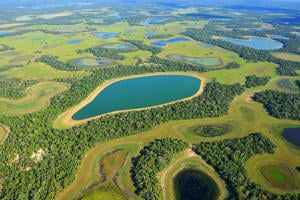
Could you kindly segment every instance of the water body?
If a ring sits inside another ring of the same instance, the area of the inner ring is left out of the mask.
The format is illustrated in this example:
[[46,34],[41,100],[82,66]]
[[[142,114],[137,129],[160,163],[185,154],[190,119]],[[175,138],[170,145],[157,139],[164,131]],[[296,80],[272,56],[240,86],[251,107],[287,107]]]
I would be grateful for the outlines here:
[[278,41],[267,38],[257,37],[248,37],[250,38],[245,40],[239,39],[230,38],[224,37],[222,37],[217,39],[233,43],[237,45],[239,45],[249,47],[254,49],[263,50],[274,50],[279,49],[283,47],[283,43],[282,43]]
[[278,39],[289,40],[290,38],[285,36],[279,35],[270,35],[268,36],[272,39]]
[[133,33],[137,31],[135,30],[126,30],[125,33],[126,34],[128,35]]
[[198,170],[190,169],[185,169],[177,174],[174,179],[174,186],[176,197],[177,200],[215,200],[219,198],[220,192],[218,186],[214,180],[209,176],[203,172]]
[[119,36],[119,34],[110,32],[97,32],[92,34],[95,36],[103,39],[114,38],[115,38]]
[[105,66],[113,64],[113,62],[109,60],[107,60],[96,58],[82,58],[78,59],[75,59],[73,62],[78,65],[82,67],[90,67]]
[[206,43],[200,43],[200,46],[207,48],[213,48],[214,46],[214,45]]
[[117,49],[124,50],[128,50],[134,48],[130,45],[126,44],[110,44],[106,45],[103,47],[108,48]]
[[169,43],[184,42],[190,41],[188,40],[190,39],[182,38],[174,38],[167,40],[163,40],[157,41],[150,43],[154,46],[158,46],[161,47],[165,46]]
[[143,108],[159,105],[171,102],[192,96],[200,89],[201,80],[195,77],[186,75],[154,75],[152,76],[148,76],[128,79],[115,82],[105,88],[97,95],[93,101],[88,104],[71,117],[75,120],[80,120],[115,111]]
[[204,65],[208,67],[219,67],[223,65],[223,61],[221,59],[214,57],[205,57],[201,58],[185,56],[183,55],[174,54],[170,54],[166,56],[167,59],[175,61],[184,62],[199,65]]
[[0,30],[0,36],[4,35],[8,35],[12,32],[5,31],[1,32]]
[[141,25],[146,26],[152,24],[157,24],[165,22],[167,19],[162,17],[159,17],[155,18],[151,18],[139,23]]
[[155,33],[153,32],[148,32],[144,35],[147,37],[151,37],[154,36]]
[[298,147],[300,147],[300,127],[298,128],[288,128],[284,129],[283,133],[282,134],[282,135],[286,140],[295,145]]
[[72,40],[68,41],[68,44],[78,44],[82,42],[82,40],[78,39],[74,40]]
[[203,19],[218,20],[230,20],[231,18],[232,17],[217,15],[210,14],[194,13],[190,13],[188,14],[184,14],[183,16],[196,18]]

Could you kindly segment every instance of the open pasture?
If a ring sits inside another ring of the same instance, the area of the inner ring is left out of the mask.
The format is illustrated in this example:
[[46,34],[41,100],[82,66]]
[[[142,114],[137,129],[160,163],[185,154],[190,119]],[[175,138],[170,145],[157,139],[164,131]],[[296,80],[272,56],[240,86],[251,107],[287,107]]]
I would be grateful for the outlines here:
[[182,55],[171,54],[166,56],[166,58],[167,58],[174,61],[184,62],[193,64],[198,65],[203,65],[209,68],[217,68],[222,66],[223,64],[222,58],[221,60],[220,58],[208,57],[199,58],[184,56]]
[[10,131],[8,127],[2,124],[0,124],[0,145],[2,145],[5,141],[8,136],[8,135]]
[[26,90],[26,97],[23,98],[18,100],[12,100],[4,98],[0,98],[0,112],[1,114],[10,115],[21,115],[23,114],[36,112],[46,107],[50,104],[50,99],[54,96],[68,89],[68,86],[65,84],[53,82],[42,82],[31,87]]
[[300,56],[299,54],[287,53],[280,52],[276,53],[273,53],[273,55],[281,59],[290,61],[299,62],[300,62]]

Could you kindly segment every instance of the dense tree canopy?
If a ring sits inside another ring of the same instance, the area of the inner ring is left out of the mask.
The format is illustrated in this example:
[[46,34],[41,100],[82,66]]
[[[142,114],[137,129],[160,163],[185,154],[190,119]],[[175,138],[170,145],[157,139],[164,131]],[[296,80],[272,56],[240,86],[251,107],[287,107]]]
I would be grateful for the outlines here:
[[257,93],[256,93],[253,99],[263,104],[265,108],[269,113],[271,115],[277,118],[284,119],[289,119],[300,120],[300,94],[290,94],[282,92],[270,90],[269,90],[261,92]]
[[161,194],[161,188],[158,183],[158,181],[156,177],[158,173],[164,169],[170,162],[175,155],[188,147],[188,145],[186,142],[176,139],[167,138],[165,139],[157,139],[152,142],[149,146],[144,147],[141,151],[139,156],[133,159],[133,166],[131,171],[134,184],[136,188],[136,194],[144,199],[149,200],[159,199]]
[[246,162],[250,159],[249,158],[257,154],[268,153],[274,153],[274,145],[271,141],[260,134],[255,133],[243,138],[229,139],[221,141],[213,142],[205,142],[195,145],[193,149],[198,154],[211,165],[212,165],[217,172],[226,183],[229,194],[229,199],[295,199],[299,199],[299,195],[295,194],[290,194],[284,195],[275,194],[265,190],[260,186],[256,184],[249,178],[245,169]]

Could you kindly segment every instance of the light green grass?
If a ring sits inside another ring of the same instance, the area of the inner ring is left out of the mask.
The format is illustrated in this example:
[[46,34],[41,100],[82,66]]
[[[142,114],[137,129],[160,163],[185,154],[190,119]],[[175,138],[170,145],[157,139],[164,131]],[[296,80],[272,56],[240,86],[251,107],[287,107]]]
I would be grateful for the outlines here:
[[109,185],[105,185],[107,186],[103,186],[91,191],[82,198],[82,200],[125,200],[128,198],[126,198],[116,189],[113,186]]
[[2,124],[0,124],[0,145],[2,145],[5,141],[8,136],[9,132],[10,132],[9,128],[5,126]]
[[30,64],[20,68],[16,68],[0,73],[0,77],[7,79],[14,78],[19,78],[25,80],[38,80],[42,81],[47,80],[52,80],[58,78],[79,77],[81,77],[87,75],[88,73],[83,71],[77,72],[71,72],[56,70],[49,66],[43,63],[32,63]]
[[54,82],[44,82],[35,85],[27,89],[26,93],[26,97],[23,98],[18,100],[13,100],[5,98],[0,98],[0,114],[11,115],[19,115],[36,112],[50,105],[50,98],[68,89],[68,85],[60,83]]
[[273,55],[284,60],[287,60],[296,62],[300,62],[300,56],[299,54],[285,53],[280,52],[276,53],[273,53]]

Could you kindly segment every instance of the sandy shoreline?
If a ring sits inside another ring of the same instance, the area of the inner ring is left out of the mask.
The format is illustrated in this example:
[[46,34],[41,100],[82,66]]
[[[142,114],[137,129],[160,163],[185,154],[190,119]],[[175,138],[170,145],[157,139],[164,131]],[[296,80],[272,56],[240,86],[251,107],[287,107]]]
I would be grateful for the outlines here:
[[[109,80],[106,81],[94,90],[87,98],[77,105],[71,108],[65,112],[61,114],[54,120],[53,125],[54,128],[69,128],[76,125],[82,124],[88,121],[90,121],[94,119],[98,119],[104,116],[123,112],[134,111],[149,109],[175,103],[177,102],[184,101],[191,99],[203,93],[204,88],[206,84],[206,79],[201,76],[193,72],[189,73],[190,72],[168,72],[164,73],[149,73],[145,74],[122,77]],[[111,112],[103,114],[93,117],[82,120],[74,120],[73,121],[72,116],[82,108],[94,100],[98,94],[102,91],[107,87],[112,84],[119,81],[124,80],[141,77],[151,76],[155,76],[156,75],[186,75],[195,77],[201,80],[201,82],[199,90],[193,95],[189,97],[175,101],[159,105],[143,108],[132,109],[116,111]]]

